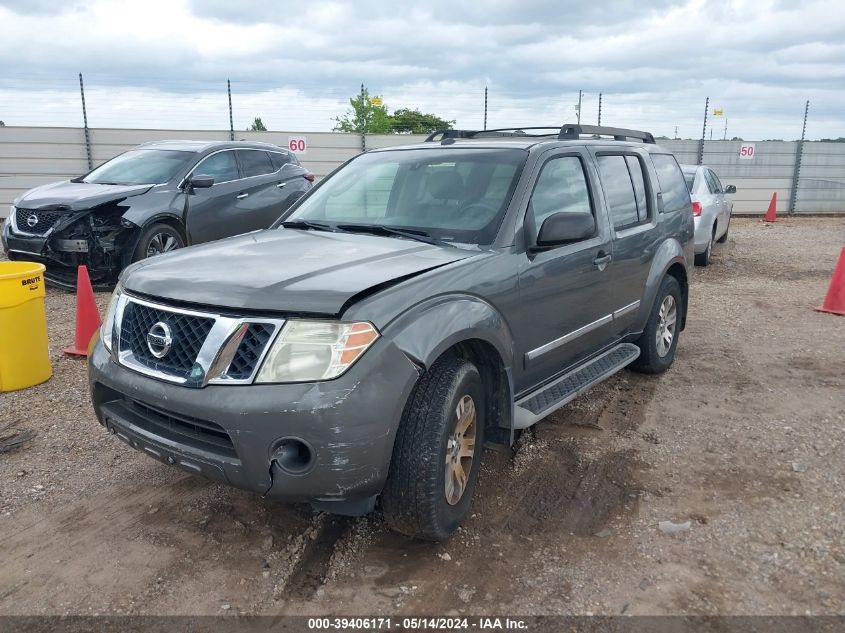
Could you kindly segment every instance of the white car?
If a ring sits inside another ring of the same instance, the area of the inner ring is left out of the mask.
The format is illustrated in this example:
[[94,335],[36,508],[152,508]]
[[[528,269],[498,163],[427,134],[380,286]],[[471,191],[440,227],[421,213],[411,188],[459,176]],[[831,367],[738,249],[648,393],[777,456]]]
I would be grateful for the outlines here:
[[695,265],[708,266],[710,262],[713,244],[727,241],[733,202],[726,194],[737,193],[734,184],[723,187],[718,177],[711,168],[701,165],[681,165],[682,170],[691,196],[695,227]]

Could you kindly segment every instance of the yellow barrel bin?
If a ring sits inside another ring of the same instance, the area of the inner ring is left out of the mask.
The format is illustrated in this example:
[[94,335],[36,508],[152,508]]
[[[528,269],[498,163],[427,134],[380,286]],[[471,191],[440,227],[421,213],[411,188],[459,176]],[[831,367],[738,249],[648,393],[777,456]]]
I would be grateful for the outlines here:
[[44,302],[45,292],[44,276],[45,266],[37,263],[1,261],[0,266],[0,392],[14,391],[41,383],[49,379],[52,373],[49,356],[47,328]]

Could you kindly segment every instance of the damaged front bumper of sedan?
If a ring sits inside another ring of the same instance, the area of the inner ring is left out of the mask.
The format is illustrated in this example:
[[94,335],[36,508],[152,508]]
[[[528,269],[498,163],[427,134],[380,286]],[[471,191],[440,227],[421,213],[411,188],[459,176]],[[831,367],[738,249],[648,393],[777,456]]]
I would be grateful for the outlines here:
[[121,270],[130,263],[140,232],[139,227],[121,217],[124,209],[114,205],[104,205],[98,208],[79,211],[60,206],[35,209],[12,207],[2,230],[2,245],[10,260],[34,261],[46,265],[45,279],[52,285],[72,289],[76,287],[78,265],[86,265],[93,285],[97,289],[110,289],[114,285]]

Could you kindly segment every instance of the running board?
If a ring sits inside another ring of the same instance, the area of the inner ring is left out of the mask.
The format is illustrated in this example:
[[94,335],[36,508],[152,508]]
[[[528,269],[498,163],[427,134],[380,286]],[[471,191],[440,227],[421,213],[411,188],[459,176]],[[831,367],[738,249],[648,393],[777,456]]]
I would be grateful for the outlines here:
[[560,408],[591,387],[614,374],[635,360],[640,354],[639,347],[630,343],[622,343],[564,375],[553,382],[522,398],[516,402],[514,416],[514,429],[523,429],[531,426],[554,411]]

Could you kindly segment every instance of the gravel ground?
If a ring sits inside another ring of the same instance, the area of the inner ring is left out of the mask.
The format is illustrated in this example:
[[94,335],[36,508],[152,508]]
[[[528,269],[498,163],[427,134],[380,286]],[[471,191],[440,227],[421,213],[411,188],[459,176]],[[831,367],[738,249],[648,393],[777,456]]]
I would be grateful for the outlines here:
[[[88,400],[84,361],[63,357],[59,350],[73,339],[73,295],[51,289],[46,299],[54,377],[44,385],[0,396],[0,425],[38,433],[24,448],[0,455],[0,614],[173,613],[410,614],[483,613],[546,614],[845,614],[845,319],[811,310],[822,301],[845,234],[843,218],[800,218],[766,226],[756,219],[734,219],[729,242],[716,248],[712,267],[694,270],[689,321],[672,370],[657,378],[622,372],[524,434],[514,451],[486,451],[473,514],[458,534],[445,544],[416,543],[386,531],[378,513],[357,520],[312,513],[308,507],[276,504],[187,475],[136,453],[110,436],[96,423]],[[681,531],[667,534],[665,521],[672,521]],[[109,297],[97,295],[103,310]]]

